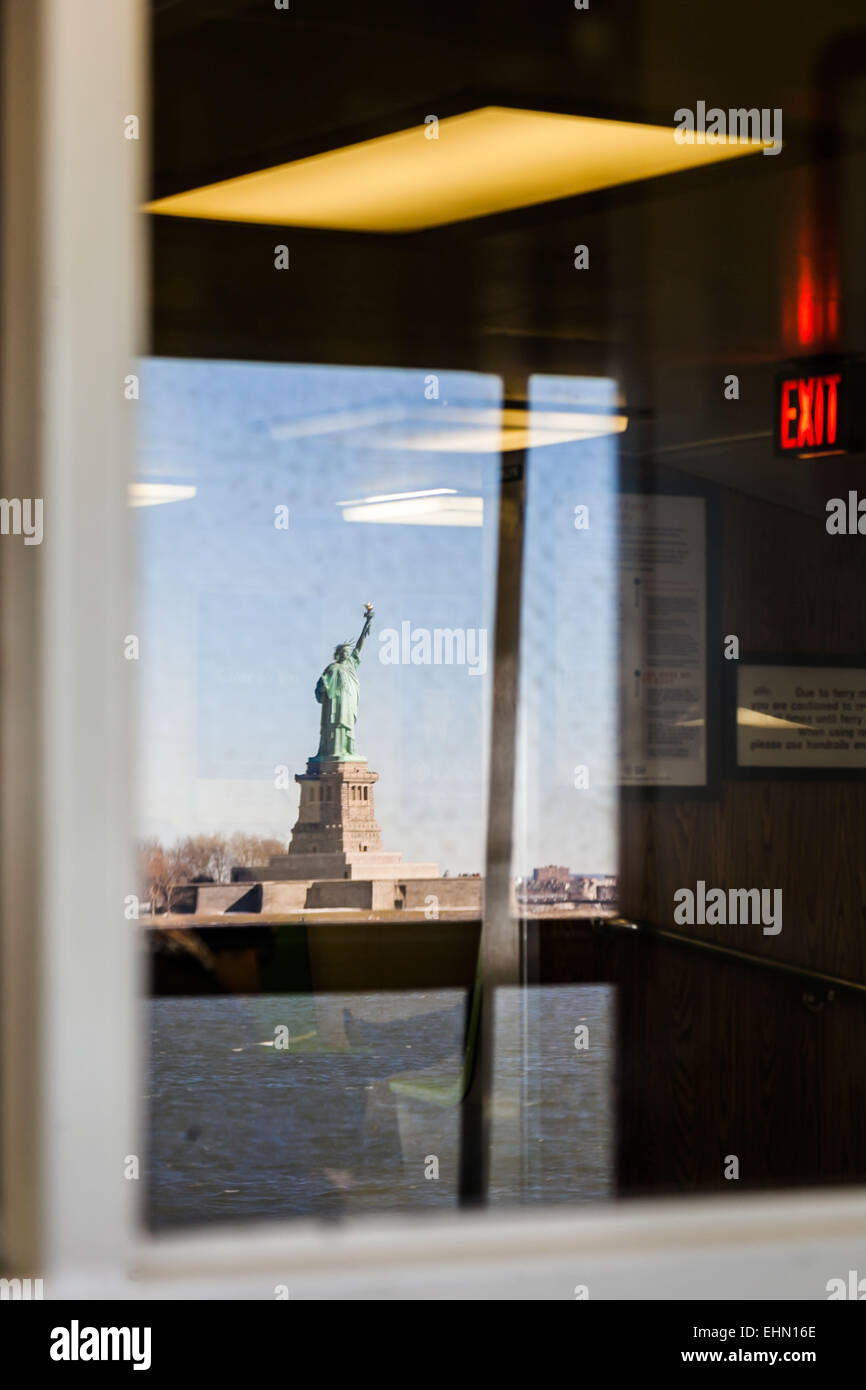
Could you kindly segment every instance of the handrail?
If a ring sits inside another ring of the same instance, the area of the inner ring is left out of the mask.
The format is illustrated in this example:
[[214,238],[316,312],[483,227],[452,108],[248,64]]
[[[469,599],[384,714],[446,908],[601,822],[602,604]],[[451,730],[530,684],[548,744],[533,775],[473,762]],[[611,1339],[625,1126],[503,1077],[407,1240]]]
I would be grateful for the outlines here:
[[623,917],[598,917],[589,919],[593,933],[602,936],[609,934],[632,935],[668,941],[707,954],[741,964],[753,966],[821,987],[826,992],[824,1002],[831,1000],[838,991],[866,996],[866,984],[745,951]]

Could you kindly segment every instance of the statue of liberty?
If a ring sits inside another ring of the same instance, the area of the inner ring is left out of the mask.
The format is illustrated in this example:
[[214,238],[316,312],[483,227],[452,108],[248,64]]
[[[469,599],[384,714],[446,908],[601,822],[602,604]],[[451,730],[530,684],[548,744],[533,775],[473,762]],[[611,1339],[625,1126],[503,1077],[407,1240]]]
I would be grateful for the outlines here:
[[315,689],[316,698],[321,706],[321,719],[319,747],[314,761],[335,760],[352,760],[358,758],[355,748],[355,728],[358,712],[360,685],[357,672],[362,649],[371,627],[374,606],[368,603],[364,607],[365,616],[362,631],[354,644],[350,641],[339,644],[334,651],[334,660],[326,668],[318,680]]

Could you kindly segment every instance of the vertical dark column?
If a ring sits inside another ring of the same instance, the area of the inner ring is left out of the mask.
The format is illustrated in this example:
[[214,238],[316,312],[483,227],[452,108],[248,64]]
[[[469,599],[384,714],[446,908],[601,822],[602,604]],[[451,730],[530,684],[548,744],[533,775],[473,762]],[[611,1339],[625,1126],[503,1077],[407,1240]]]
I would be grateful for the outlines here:
[[[482,995],[475,1061],[471,1082],[462,1110],[460,1192],[461,1205],[483,1205],[487,1199],[490,1163],[490,1138],[494,1053],[494,998],[497,987],[521,983],[521,923],[510,913],[517,706],[519,675],[519,646],[525,504],[525,449],[502,455],[499,515],[496,614],[493,650],[493,682],[485,900],[476,990]],[[522,405],[525,388],[516,393]]]

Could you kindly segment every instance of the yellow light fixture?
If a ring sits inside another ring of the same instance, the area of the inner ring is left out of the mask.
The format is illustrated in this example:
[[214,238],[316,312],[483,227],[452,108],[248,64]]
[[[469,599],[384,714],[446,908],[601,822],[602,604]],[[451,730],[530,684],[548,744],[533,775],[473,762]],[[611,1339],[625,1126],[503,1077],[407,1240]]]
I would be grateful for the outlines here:
[[744,727],[771,730],[775,729],[780,730],[788,729],[817,732],[812,725],[775,716],[770,715],[760,711],[756,711],[748,707],[737,707],[737,726]]
[[760,151],[762,141],[724,137],[716,144],[677,144],[674,128],[492,106],[441,119],[432,140],[430,126],[423,125],[166,197],[146,204],[146,211],[173,216],[368,232],[405,233],[490,215],[680,171]]
[[[737,707],[737,723],[739,727],[745,727],[772,730],[802,730],[814,732],[813,726],[755,711],[748,707]],[[676,721],[676,727],[687,728],[703,728],[705,722],[703,718]]]

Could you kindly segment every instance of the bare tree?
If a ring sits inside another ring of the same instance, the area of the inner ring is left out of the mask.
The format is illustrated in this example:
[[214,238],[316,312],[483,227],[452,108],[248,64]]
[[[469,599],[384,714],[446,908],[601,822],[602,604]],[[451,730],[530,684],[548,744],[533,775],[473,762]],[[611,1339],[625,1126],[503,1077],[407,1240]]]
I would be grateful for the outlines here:
[[174,851],[168,851],[155,839],[151,839],[141,846],[141,873],[143,893],[150,902],[152,912],[158,912],[167,910],[171,889],[183,873],[183,867]]
[[230,837],[229,843],[232,864],[248,867],[266,863],[271,856],[286,853],[285,842],[272,838],[266,838],[244,832],[237,832]]
[[271,856],[286,852],[285,842],[272,837],[263,837],[243,832],[236,832],[228,837],[219,833],[184,837],[171,846],[165,848],[156,837],[144,841],[140,847],[140,872],[143,894],[151,903],[153,912],[168,911],[172,888],[195,881],[229,882],[233,865],[249,866],[266,864]]

